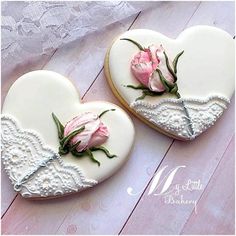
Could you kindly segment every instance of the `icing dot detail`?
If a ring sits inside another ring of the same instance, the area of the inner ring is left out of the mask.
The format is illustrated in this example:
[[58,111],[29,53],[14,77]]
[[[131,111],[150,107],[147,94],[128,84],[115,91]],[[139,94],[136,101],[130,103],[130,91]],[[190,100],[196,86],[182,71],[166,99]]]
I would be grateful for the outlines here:
[[71,192],[76,192],[82,189],[90,187],[98,183],[96,180],[87,179],[79,168],[78,166],[70,165],[65,164],[60,156],[53,150],[44,144],[39,134],[31,130],[25,130],[20,128],[17,123],[16,119],[9,115],[1,115],[1,126],[2,124],[1,136],[2,158],[5,169],[14,187],[14,190],[20,192],[23,197],[43,197],[52,196],[60,194],[60,195]]
[[[193,139],[200,134],[213,125],[216,121],[223,113],[227,106],[230,102],[230,100],[220,95],[211,95],[205,99],[191,98],[182,98],[178,99],[174,98],[167,98],[162,100],[157,104],[152,104],[145,101],[136,101],[131,103],[130,106],[133,109],[139,114],[146,118],[150,122],[176,136],[189,140]],[[188,111],[189,117],[186,116],[186,111],[184,110],[184,106]],[[193,129],[193,135],[190,131],[190,123]]]

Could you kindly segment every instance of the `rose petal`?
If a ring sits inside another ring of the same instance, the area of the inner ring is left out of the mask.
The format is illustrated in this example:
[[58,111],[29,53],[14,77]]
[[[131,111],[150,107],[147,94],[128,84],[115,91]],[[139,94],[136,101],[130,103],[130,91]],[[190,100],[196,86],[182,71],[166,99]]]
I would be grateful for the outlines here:
[[[161,45],[160,47],[157,51],[156,53],[159,60],[158,68],[162,73],[162,74],[166,80],[170,82],[174,82],[174,78],[173,77],[169,71],[166,64],[166,61],[164,53],[164,49]],[[171,61],[169,60],[170,67],[172,65]]]
[[159,75],[155,70],[150,78],[148,86],[151,91],[160,92],[161,92],[165,91],[165,88],[160,79]]
[[88,148],[101,145],[102,144],[108,139],[109,135],[108,128],[101,122],[100,121],[99,127],[96,131],[92,136],[88,144]]

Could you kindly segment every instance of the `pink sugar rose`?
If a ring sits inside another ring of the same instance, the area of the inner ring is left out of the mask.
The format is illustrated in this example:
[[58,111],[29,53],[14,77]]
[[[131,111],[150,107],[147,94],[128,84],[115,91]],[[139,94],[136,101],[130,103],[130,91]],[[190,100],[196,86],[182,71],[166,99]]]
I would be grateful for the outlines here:
[[[164,54],[164,50],[162,46],[158,47],[157,47],[153,45],[142,51],[141,51],[136,54],[131,62],[131,70],[136,79],[142,84],[147,87],[152,91],[157,92],[161,92],[165,91],[165,87],[163,85],[161,81],[158,72],[156,71],[157,67],[162,73],[162,74],[166,80],[170,82],[174,82],[174,78],[173,77],[167,68],[166,61]],[[170,64],[172,64],[171,61]]]
[[81,141],[79,145],[76,148],[77,151],[80,152],[89,148],[101,145],[102,144],[108,139],[109,135],[108,129],[107,128],[101,121],[99,117],[95,114],[91,112],[87,112],[85,113],[77,116],[70,121],[65,125],[64,132],[64,137],[68,136],[70,133],[82,127],[83,126],[85,126],[85,129],[80,133],[73,137],[70,141],[70,145],[74,145],[75,144],[79,141]]

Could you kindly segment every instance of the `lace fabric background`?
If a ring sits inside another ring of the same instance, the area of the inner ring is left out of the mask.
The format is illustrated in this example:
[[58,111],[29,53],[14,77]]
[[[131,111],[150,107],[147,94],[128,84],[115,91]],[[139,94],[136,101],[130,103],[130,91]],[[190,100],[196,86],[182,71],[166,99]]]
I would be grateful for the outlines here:
[[120,2],[116,1],[92,2],[56,2],[48,1],[26,2],[6,2],[2,2],[2,22],[1,26],[2,40],[1,53],[2,51],[2,68],[6,71],[13,69],[18,64],[37,56],[50,53],[55,49],[95,31],[101,30],[105,27],[115,22],[119,21],[139,12],[155,4],[151,2]]

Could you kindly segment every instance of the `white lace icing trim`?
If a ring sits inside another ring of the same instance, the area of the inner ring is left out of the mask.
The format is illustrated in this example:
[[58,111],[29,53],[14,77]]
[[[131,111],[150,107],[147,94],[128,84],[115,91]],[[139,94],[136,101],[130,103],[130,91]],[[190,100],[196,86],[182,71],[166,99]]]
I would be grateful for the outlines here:
[[[170,98],[164,99],[159,103],[154,105],[149,103],[145,101],[136,101],[131,103],[130,106],[133,109],[139,114],[144,117],[150,122],[160,128],[176,136],[186,139],[193,139],[199,135],[213,125],[216,121],[222,114],[227,107],[230,102],[230,100],[223,96],[217,95],[211,95],[205,99],[185,98],[175,99],[177,98]],[[189,117],[186,113],[186,109],[189,115]]]
[[81,190],[92,186],[98,183],[96,180],[86,179],[79,167],[71,165],[65,164],[60,156],[51,148],[44,144],[39,134],[34,131],[21,129],[15,119],[9,115],[2,115],[1,118],[1,148],[4,167],[11,181],[14,186],[14,190],[20,192],[23,197],[44,197],[62,195],[74,192],[77,192]]

